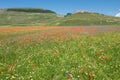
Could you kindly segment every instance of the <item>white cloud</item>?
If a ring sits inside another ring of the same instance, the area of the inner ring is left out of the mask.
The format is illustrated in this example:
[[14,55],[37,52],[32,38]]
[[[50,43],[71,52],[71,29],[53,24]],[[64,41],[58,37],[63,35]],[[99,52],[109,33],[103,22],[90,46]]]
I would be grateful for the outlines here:
[[119,17],[120,17],[120,13],[119,13],[114,16]]

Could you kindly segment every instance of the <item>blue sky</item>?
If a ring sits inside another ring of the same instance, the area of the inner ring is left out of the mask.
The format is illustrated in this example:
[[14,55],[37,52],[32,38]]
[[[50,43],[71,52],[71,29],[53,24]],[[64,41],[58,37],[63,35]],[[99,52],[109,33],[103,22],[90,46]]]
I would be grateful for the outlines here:
[[120,8],[120,0],[0,0],[0,8],[11,8],[18,7],[16,8],[24,7],[22,8],[26,7],[41,8],[49,9],[54,11],[60,14],[65,14],[69,12],[72,12],[76,10],[86,10],[90,11],[97,12],[109,15],[114,15],[118,13],[120,11],[118,11]]

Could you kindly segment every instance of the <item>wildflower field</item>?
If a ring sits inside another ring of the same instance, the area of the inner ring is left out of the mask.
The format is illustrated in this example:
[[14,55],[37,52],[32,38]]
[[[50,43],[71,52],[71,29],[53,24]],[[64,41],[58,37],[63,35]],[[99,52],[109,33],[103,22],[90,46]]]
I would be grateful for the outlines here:
[[67,27],[43,27],[39,26],[37,27],[0,27],[0,80],[120,80],[120,27]]

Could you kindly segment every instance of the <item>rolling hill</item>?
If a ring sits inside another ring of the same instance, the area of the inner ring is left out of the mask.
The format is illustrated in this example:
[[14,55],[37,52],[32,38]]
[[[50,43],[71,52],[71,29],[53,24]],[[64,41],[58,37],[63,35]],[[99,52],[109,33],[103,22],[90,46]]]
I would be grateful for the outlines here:
[[60,16],[53,11],[44,9],[32,8],[10,8],[8,9],[0,9],[0,26],[30,26],[34,25],[33,26],[37,25],[54,26],[77,26],[84,25],[88,26],[89,24],[89,26],[94,25],[120,25],[120,18],[115,17],[111,16],[109,16],[102,14],[91,12],[80,12],[80,11],[76,13],[69,13],[67,14],[63,17]]
[[23,26],[32,25],[30,26],[35,25],[48,25],[52,23],[56,20],[58,20],[57,14],[54,12],[49,10],[39,9],[32,9],[28,8],[30,9],[24,8],[25,9],[21,8],[23,9],[17,8],[18,9],[14,8],[16,9],[1,9],[0,12],[0,26]]
[[120,18],[115,17],[111,16],[109,16],[102,14],[90,12],[86,12],[82,13],[83,12],[79,13],[78,13],[66,15],[66,17],[62,20],[61,21],[59,25],[66,25],[70,26],[69,25],[75,26],[78,25],[76,26],[81,25],[120,25]]

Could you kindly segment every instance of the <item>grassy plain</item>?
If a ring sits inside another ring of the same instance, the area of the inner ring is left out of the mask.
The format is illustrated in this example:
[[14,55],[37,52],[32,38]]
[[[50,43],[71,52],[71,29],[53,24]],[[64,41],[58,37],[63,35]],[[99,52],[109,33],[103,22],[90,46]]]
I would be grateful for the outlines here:
[[1,27],[0,30],[0,80],[120,80],[120,28],[118,27],[33,27]]

